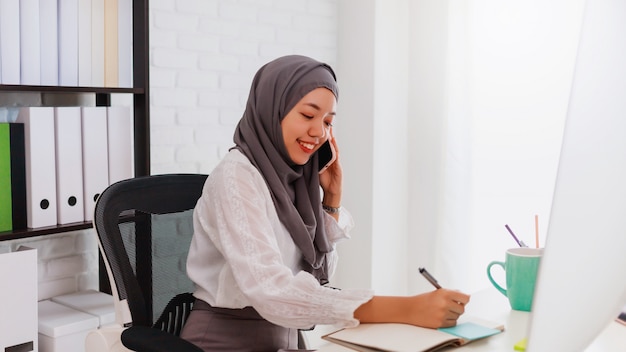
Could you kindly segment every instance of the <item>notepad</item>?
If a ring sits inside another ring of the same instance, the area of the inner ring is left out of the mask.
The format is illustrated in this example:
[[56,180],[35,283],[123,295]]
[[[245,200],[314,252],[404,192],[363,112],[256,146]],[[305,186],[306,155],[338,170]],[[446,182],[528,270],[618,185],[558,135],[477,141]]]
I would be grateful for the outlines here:
[[454,335],[467,340],[474,340],[479,339],[497,334],[503,331],[495,328],[491,328],[471,322],[466,322],[453,327],[443,328],[439,328],[438,330]]
[[406,324],[390,323],[364,323],[354,328],[345,328],[326,335],[321,338],[358,351],[382,351],[405,352],[425,352],[436,351],[446,347],[461,346],[471,342],[497,334],[503,331],[504,327],[496,323],[482,321],[478,322],[468,321],[451,328],[431,329]]

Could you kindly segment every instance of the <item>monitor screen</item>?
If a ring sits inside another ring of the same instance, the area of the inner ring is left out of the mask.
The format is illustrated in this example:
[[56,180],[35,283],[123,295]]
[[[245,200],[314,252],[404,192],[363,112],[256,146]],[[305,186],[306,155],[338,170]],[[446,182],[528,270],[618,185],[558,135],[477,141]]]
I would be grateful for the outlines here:
[[626,39],[626,1],[588,0],[585,9],[566,121],[544,254],[541,263],[530,320],[527,351],[580,351],[590,344],[601,331],[618,316],[626,300]]

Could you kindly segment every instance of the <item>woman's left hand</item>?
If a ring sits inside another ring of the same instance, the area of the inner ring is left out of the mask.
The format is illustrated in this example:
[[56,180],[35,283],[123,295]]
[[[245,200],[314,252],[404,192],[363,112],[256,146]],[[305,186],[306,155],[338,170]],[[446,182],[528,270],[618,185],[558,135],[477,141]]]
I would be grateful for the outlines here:
[[332,137],[330,141],[335,149],[336,159],[324,172],[319,175],[320,184],[324,192],[323,204],[333,207],[338,207],[341,205],[342,185],[343,174],[340,159],[339,149],[336,142],[336,138]]

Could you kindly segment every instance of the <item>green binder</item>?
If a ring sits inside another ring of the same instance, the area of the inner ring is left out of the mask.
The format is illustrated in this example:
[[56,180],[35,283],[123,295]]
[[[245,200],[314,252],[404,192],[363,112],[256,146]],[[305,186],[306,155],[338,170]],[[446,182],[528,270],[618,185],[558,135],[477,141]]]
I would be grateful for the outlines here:
[[0,123],[0,232],[27,228],[26,188],[25,153],[24,125],[21,123]]
[[0,126],[0,231],[8,231],[13,229],[12,218],[11,170],[10,133],[10,126],[6,123],[2,123]]

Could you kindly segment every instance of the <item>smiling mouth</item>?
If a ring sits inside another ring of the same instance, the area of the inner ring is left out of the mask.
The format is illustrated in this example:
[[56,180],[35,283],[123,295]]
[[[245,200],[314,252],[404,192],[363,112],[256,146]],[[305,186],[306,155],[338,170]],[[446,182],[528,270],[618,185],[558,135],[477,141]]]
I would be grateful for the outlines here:
[[316,145],[311,143],[301,142],[299,142],[300,146],[307,151],[311,152],[312,151],[313,151]]

